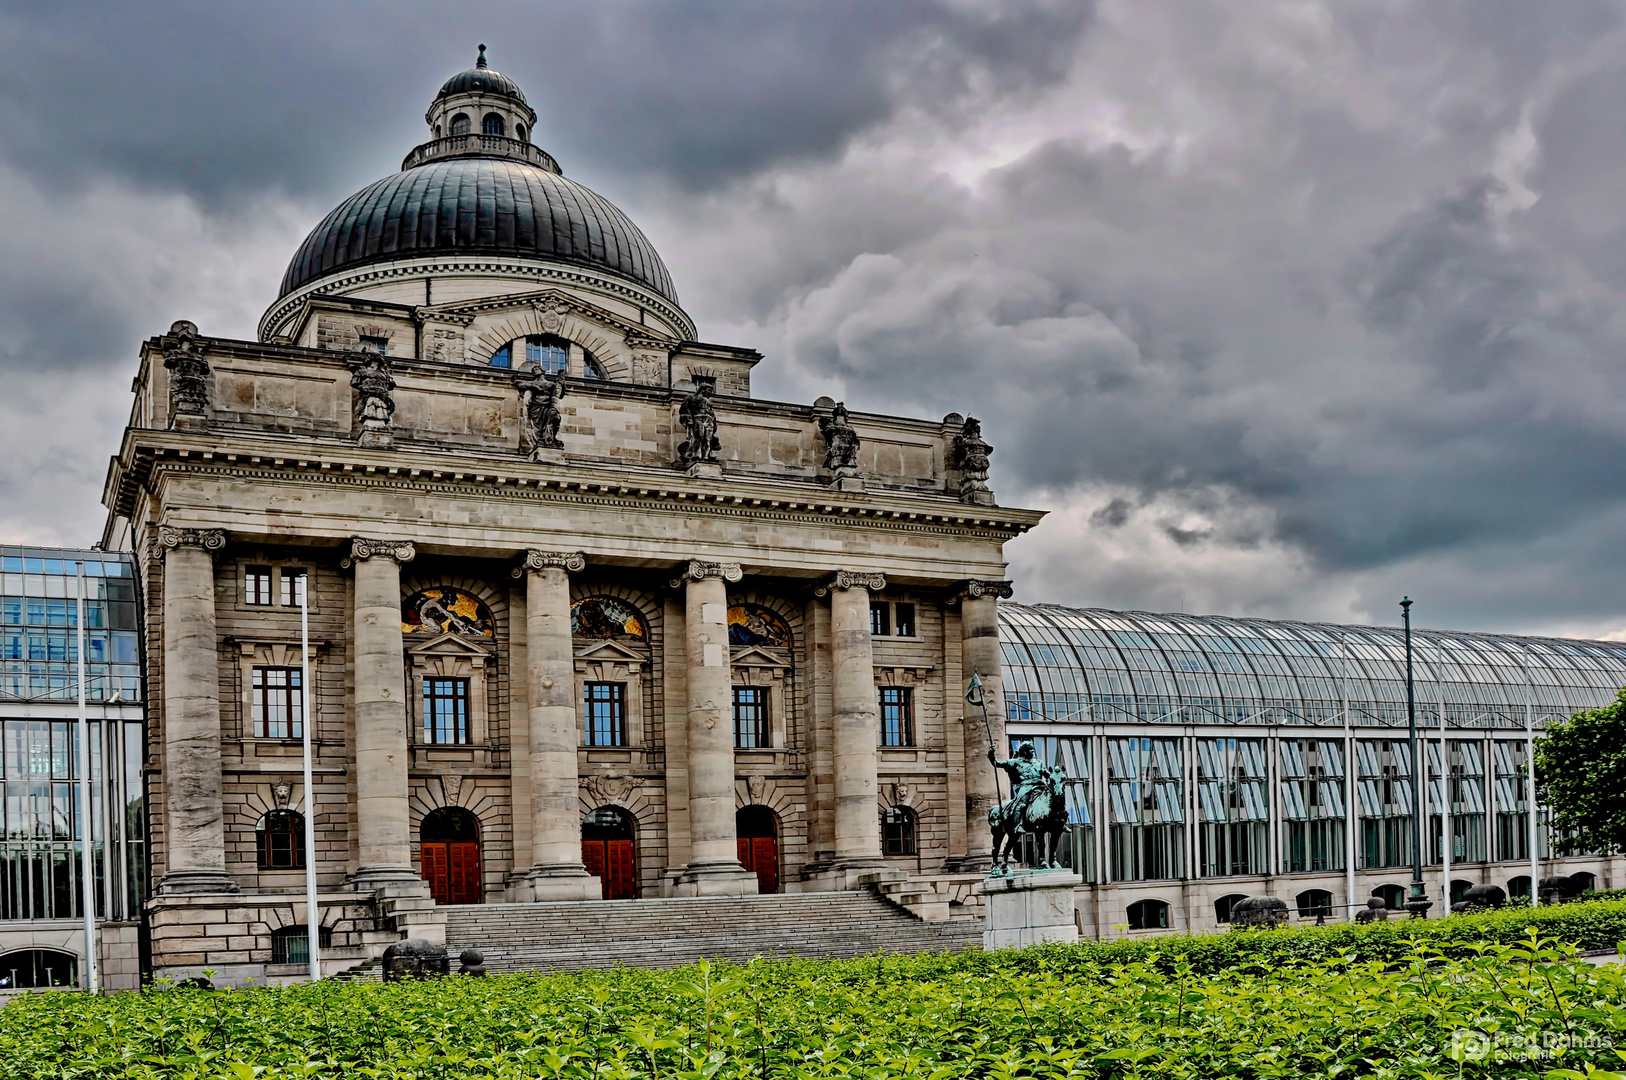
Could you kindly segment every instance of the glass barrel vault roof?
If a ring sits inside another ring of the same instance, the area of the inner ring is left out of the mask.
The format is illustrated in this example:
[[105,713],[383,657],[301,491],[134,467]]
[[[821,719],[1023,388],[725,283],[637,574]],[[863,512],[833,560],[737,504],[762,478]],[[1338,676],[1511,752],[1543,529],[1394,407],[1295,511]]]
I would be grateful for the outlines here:
[[[1136,723],[1343,726],[1345,705],[1354,726],[1405,726],[1406,716],[1404,637],[1397,628],[1069,608],[1008,603],[999,605],[1007,714],[1011,723]],[[1537,727],[1608,703],[1626,683],[1626,643],[1413,629],[1414,690],[1419,724],[1437,726],[1443,711],[1448,726],[1467,728]]]

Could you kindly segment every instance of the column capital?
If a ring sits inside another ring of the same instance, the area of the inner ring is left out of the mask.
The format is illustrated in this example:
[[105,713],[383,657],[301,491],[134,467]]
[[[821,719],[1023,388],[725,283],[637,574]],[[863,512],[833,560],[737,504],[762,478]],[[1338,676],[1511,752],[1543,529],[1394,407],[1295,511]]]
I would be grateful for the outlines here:
[[742,567],[737,563],[716,563],[697,560],[691,560],[678,576],[669,583],[673,589],[690,581],[699,581],[711,578],[717,578],[730,583],[739,582],[743,576]]
[[816,586],[813,591],[815,596],[823,597],[833,590],[846,590],[854,588],[863,588],[873,592],[881,591],[887,586],[884,574],[877,572],[868,572],[848,570],[838,570]]
[[1014,595],[1013,582],[1009,580],[970,579],[951,589],[945,602],[951,605],[957,604],[966,599],[975,599],[990,597],[1001,599],[1009,599]]
[[560,568],[570,572],[582,572],[586,566],[585,554],[578,552],[562,552],[528,549],[524,554],[522,561],[511,570],[511,577],[522,578],[527,571],[551,568]]
[[349,567],[353,563],[377,556],[391,559],[400,564],[404,564],[415,559],[415,545],[408,541],[392,541],[352,537],[350,554],[340,562],[342,567]]
[[226,530],[220,529],[199,529],[174,527],[167,525],[160,525],[158,531],[158,541],[161,547],[167,550],[183,547],[195,547],[211,553],[219,551],[225,547],[227,538]]

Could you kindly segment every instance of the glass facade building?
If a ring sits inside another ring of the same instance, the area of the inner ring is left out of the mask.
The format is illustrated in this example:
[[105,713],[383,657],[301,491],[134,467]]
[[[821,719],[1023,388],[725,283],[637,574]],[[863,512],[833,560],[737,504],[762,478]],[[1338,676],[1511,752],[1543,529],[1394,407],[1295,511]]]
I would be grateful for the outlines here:
[[[1401,629],[1115,611],[1003,603],[1000,612],[1007,727],[1012,746],[1033,738],[1040,756],[1078,777],[1070,849],[1087,881],[1103,883],[1345,872],[1352,854],[1358,871],[1410,870],[1417,814],[1424,814],[1424,862],[1442,864],[1448,810],[1452,866],[1528,861],[1530,836],[1526,782],[1528,732],[1611,701],[1626,682],[1626,643],[1413,630],[1413,678],[1422,757],[1415,791],[1407,724],[1404,638]],[[1538,806],[1538,857],[1550,856]]]
[[[134,569],[128,556],[96,551],[0,547],[0,933],[20,925],[83,920],[82,838],[89,829],[97,915],[108,921],[134,921],[145,894],[142,674]],[[84,814],[79,797],[79,674],[83,639],[92,803]],[[85,584],[81,629],[80,581]]]

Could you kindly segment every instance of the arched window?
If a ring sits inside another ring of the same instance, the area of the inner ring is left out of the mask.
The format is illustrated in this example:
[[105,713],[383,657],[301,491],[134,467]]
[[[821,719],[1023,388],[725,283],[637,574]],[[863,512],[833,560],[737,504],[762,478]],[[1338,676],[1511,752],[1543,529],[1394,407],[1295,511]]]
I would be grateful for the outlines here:
[[1298,894],[1295,902],[1300,919],[1330,916],[1332,912],[1332,894],[1326,890],[1311,889]]
[[1451,882],[1451,903],[1455,904],[1464,900],[1468,890],[1473,887],[1475,883],[1467,880],[1456,879]]
[[522,123],[517,123],[515,127],[515,138],[522,142],[527,140],[527,131],[526,126]]
[[1596,888],[1596,876],[1589,872],[1579,872],[1569,877],[1571,895],[1578,897],[1583,893]]
[[1164,901],[1153,899],[1144,899],[1129,905],[1127,912],[1130,930],[1165,929],[1169,927],[1169,905]]
[[68,953],[45,949],[33,949],[0,954],[0,989],[6,990],[77,986],[77,958]]
[[1507,886],[1507,893],[1510,898],[1521,897],[1528,899],[1531,891],[1530,887],[1531,883],[1530,877],[1521,875],[1509,879]]
[[917,850],[916,833],[917,817],[913,810],[904,806],[893,805],[887,808],[882,815],[883,853],[889,856],[913,856]]
[[450,124],[450,132],[452,136],[465,135],[471,133],[472,123],[470,118],[467,114],[459,113],[452,118]]
[[1246,894],[1227,894],[1215,900],[1215,909],[1216,921],[1221,924],[1226,924],[1230,922],[1232,909],[1235,904],[1246,898]]
[[[271,964],[309,964],[308,928],[303,923],[281,927],[272,931]],[[320,946],[324,949],[330,948],[332,943],[332,928],[323,924],[318,931]]]
[[500,368],[512,368],[512,350],[510,345],[504,345],[493,353],[489,362],[489,366]]
[[256,831],[258,866],[260,870],[283,870],[302,869],[305,865],[304,834],[304,820],[302,815],[292,810],[281,809],[270,811],[260,819]]
[[536,363],[543,371],[551,374],[567,372],[568,363],[569,341],[553,335],[531,335],[526,338],[524,343],[526,363]]
[[603,380],[607,377],[601,365],[591,354],[584,351],[583,360],[583,377],[588,379]]
[[500,114],[493,112],[485,115],[482,121],[482,134],[486,135],[501,136],[505,134],[505,126],[503,118]]
[[1405,905],[1406,889],[1398,884],[1385,884],[1372,889],[1371,896],[1383,899],[1386,908],[1390,910],[1402,910]]

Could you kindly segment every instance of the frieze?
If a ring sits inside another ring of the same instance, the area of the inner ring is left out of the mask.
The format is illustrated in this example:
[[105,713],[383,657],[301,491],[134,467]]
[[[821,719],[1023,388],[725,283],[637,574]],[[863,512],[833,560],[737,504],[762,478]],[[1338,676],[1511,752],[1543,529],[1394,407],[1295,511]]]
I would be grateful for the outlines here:
[[389,558],[401,564],[412,561],[415,557],[415,547],[412,542],[382,540],[354,537],[351,542],[350,555],[341,561],[341,566],[348,567],[354,562],[377,556]]
[[158,542],[163,548],[172,549],[183,547],[196,547],[212,553],[222,550],[226,546],[227,535],[224,529],[202,529],[182,528],[160,525],[158,532]]
[[710,578],[719,578],[726,582],[735,583],[742,580],[743,572],[739,563],[714,563],[695,560],[691,560],[678,577],[671,580],[670,585],[673,589],[679,587],[689,581],[698,581]]
[[823,597],[833,590],[847,590],[855,588],[864,588],[874,593],[885,589],[886,583],[884,574],[877,572],[865,572],[845,570],[838,570],[813,590],[815,596]]
[[535,550],[527,550],[521,563],[512,569],[511,576],[515,578],[523,577],[527,571],[557,567],[573,573],[585,570],[586,562],[584,554],[580,552],[555,552]]

